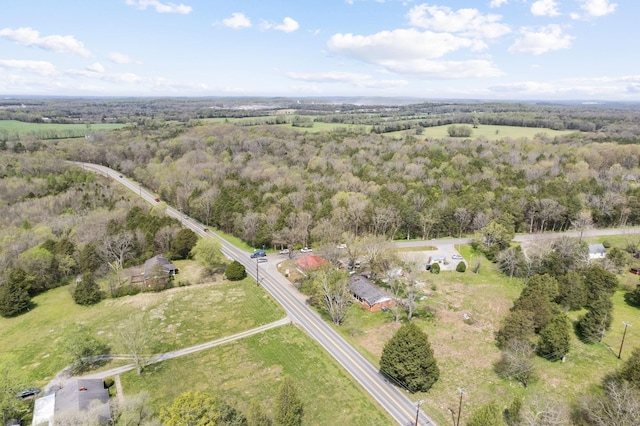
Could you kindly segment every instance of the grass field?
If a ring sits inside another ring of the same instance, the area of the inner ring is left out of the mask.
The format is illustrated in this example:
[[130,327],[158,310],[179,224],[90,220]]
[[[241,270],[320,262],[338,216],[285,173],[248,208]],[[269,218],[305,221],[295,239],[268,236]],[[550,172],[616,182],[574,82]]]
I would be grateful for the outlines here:
[[[464,274],[445,270],[439,274],[424,273],[421,279],[424,283],[415,318],[428,335],[440,369],[440,378],[431,391],[408,396],[413,400],[424,400],[423,409],[439,424],[451,424],[451,418],[448,408],[457,409],[459,396],[458,388],[464,389],[462,424],[474,409],[488,402],[495,402],[504,408],[517,396],[543,395],[559,401],[566,401],[590,390],[599,383],[602,377],[618,368],[630,353],[633,347],[640,346],[640,332],[628,327],[621,361],[617,356],[624,328],[621,321],[632,321],[640,316],[640,310],[625,303],[623,290],[614,295],[614,316],[612,328],[605,336],[602,343],[586,344],[573,337],[571,350],[564,362],[550,362],[540,358],[535,359],[537,377],[526,390],[516,382],[502,379],[494,372],[494,365],[501,355],[494,341],[494,334],[500,326],[501,321],[522,289],[521,280],[509,279],[497,271],[496,266],[484,259],[477,275],[469,269]],[[336,328],[376,366],[385,343],[395,332],[400,325],[394,323],[391,312],[370,313],[354,305],[344,325]],[[484,257],[466,244],[458,249],[473,266],[476,259]],[[581,313],[571,311],[570,316],[575,321]]]
[[[79,323],[110,344],[114,354],[124,353],[113,336],[115,330],[128,316],[145,314],[153,327],[153,341],[149,353],[153,354],[191,346],[230,335],[281,319],[284,313],[274,300],[250,279],[237,282],[229,282],[218,278],[213,282],[176,288],[159,293],[145,293],[117,299],[109,299],[91,307],[80,307],[73,302],[68,287],[53,289],[34,298],[35,308],[15,318],[0,320],[0,365],[16,366],[16,371],[25,385],[43,387],[71,360],[61,347],[73,326]],[[386,425],[392,422],[387,415],[328,354],[300,329],[287,325],[224,345],[180,358],[148,366],[139,378],[134,371],[122,375],[123,393],[130,395],[145,389],[150,393],[153,408],[169,405],[174,397],[187,390],[204,390],[221,397],[246,413],[252,400],[259,400],[266,411],[270,411],[278,385],[284,374],[291,376],[305,405],[305,418],[308,424],[333,424],[337,419],[341,424],[360,425]],[[198,270],[184,262],[179,265],[184,281],[197,282]],[[126,361],[118,360],[101,367],[99,371],[121,365]]]
[[85,124],[68,124],[46,123],[29,123],[13,120],[0,120],[0,132],[5,131],[11,134],[23,135],[53,131],[64,131],[68,130],[75,131],[80,131],[90,129],[90,131],[103,130],[110,130],[122,127],[125,125],[123,124],[111,123],[106,124],[98,123],[89,125],[89,127]]
[[[545,134],[551,138],[562,135],[566,135],[577,132],[572,130],[567,130],[561,131],[543,128],[536,128],[512,126],[484,125],[479,125],[478,128],[473,129],[471,136],[467,138],[458,138],[461,139],[474,139],[482,137],[488,140],[497,140],[505,138],[517,139],[522,138],[532,139],[537,134]],[[449,138],[447,131],[448,125],[424,128],[421,135],[415,135],[415,130],[386,133],[385,135],[392,137],[403,137],[410,134],[421,140],[434,139]]]

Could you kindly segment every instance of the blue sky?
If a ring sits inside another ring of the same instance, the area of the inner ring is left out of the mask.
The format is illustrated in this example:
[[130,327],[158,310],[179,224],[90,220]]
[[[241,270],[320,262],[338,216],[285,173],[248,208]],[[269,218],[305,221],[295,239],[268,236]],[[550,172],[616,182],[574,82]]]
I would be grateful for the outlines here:
[[0,95],[124,96],[408,96],[436,99],[609,100],[640,101],[640,24],[640,1],[631,0],[490,0],[424,2],[416,0],[186,0],[173,2],[162,0],[4,0],[0,15]]

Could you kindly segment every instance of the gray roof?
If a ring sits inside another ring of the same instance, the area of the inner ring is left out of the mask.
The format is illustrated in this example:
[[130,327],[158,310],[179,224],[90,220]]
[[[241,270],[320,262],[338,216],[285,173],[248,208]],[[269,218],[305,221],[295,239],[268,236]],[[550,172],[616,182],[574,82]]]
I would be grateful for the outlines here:
[[391,299],[386,292],[364,276],[360,275],[352,275],[350,278],[350,287],[353,294],[358,298],[367,302],[371,306]]
[[55,397],[55,412],[68,411],[88,411],[91,403],[95,400],[99,401],[101,405],[99,414],[100,418],[106,421],[110,419],[109,392],[105,387],[102,379],[80,379],[67,385],[56,392]]
[[606,250],[603,244],[590,244],[588,245],[589,251],[589,253],[600,254],[602,254],[606,252]]
[[153,267],[159,264],[166,273],[171,274],[177,274],[177,269],[168,259],[161,256],[157,255],[146,261],[144,267],[144,275],[145,279],[150,278],[152,271]]

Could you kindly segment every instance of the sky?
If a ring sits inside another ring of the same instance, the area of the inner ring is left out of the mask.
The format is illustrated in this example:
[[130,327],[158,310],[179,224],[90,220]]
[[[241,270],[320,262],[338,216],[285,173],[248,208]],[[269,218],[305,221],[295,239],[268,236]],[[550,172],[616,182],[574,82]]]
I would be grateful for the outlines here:
[[413,97],[427,99],[632,101],[640,101],[640,24],[640,2],[636,0],[437,0],[430,2],[416,0],[183,0],[0,0],[0,95],[91,96],[280,96],[289,97],[350,96]]

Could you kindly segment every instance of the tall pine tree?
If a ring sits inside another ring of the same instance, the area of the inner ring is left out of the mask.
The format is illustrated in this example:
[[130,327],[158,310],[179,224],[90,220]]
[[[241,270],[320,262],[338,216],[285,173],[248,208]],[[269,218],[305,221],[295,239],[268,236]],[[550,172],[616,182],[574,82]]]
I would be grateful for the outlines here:
[[299,426],[302,424],[303,412],[303,405],[297,394],[297,391],[292,379],[287,376],[285,376],[280,386],[275,400],[274,413],[274,425],[279,426]]
[[409,322],[401,327],[396,333],[386,344],[383,350],[380,362],[380,371],[412,392],[428,391],[439,378],[439,370],[426,334],[413,322]]

